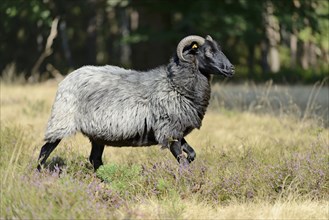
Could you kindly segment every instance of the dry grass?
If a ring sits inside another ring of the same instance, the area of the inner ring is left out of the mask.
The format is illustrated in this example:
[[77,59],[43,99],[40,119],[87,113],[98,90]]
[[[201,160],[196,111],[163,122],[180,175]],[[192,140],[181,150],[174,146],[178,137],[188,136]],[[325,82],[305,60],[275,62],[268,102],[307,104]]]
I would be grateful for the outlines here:
[[[181,173],[175,161],[167,150],[161,150],[157,147],[147,148],[106,148],[104,158],[104,173],[94,174],[87,160],[90,149],[88,140],[81,135],[69,138],[63,141],[51,156],[54,162],[64,161],[65,165],[60,176],[57,170],[39,173],[35,171],[37,157],[41,146],[44,130],[56,92],[56,84],[24,85],[26,86],[1,84],[1,139],[0,143],[1,199],[0,218],[47,219],[100,219],[104,218],[162,219],[166,218],[181,219],[328,219],[329,180],[327,163],[329,158],[329,131],[326,127],[327,119],[320,114],[328,110],[326,95],[327,87],[316,87],[311,97],[312,88],[294,88],[269,85],[261,86],[251,85],[214,87],[214,95],[210,110],[205,117],[201,130],[194,132],[186,138],[196,150],[197,156],[188,173]],[[273,100],[279,100],[280,105],[271,104]],[[100,179],[108,178],[109,181],[101,182]],[[258,91],[273,91],[266,94]],[[295,90],[299,91],[297,95],[293,95]]]
[[248,203],[232,203],[226,206],[211,207],[209,204],[192,201],[184,202],[181,204],[173,203],[169,201],[154,202],[154,200],[151,200],[133,207],[134,214],[133,218],[140,219],[165,219],[178,217],[175,213],[172,217],[170,213],[179,207],[180,211],[179,217],[182,219],[327,219],[328,215],[328,202],[314,202],[310,201],[298,202],[290,201],[292,202],[281,202],[279,201],[273,204],[265,201]]

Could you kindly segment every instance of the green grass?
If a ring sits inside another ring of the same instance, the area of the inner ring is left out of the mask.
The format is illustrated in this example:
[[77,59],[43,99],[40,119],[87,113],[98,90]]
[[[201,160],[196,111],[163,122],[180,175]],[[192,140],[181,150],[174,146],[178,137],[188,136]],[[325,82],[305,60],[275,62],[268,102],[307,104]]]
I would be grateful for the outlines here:
[[[301,93],[297,95],[307,97],[302,104],[295,101],[277,108],[270,104],[273,96],[264,95],[249,97],[259,87],[247,85],[214,87],[214,94],[221,94],[222,99],[213,100],[200,130],[192,132],[186,139],[196,149],[197,157],[188,169],[179,166],[168,150],[161,150],[158,146],[141,148],[106,148],[103,157],[104,163],[95,174],[88,160],[91,144],[80,134],[63,141],[50,156],[48,163],[49,168],[40,173],[36,171],[37,159],[42,143],[43,133],[56,90],[56,85],[34,85],[18,86],[1,84],[1,111],[0,160],[1,194],[0,219],[137,219],[162,219],[166,218],[179,219],[285,219],[328,219],[329,179],[329,130],[326,126],[325,118],[316,113],[325,111],[327,106],[318,107],[322,101],[321,94],[314,98]],[[234,95],[238,91],[246,91],[240,93],[240,100],[244,100],[243,94],[255,102],[239,102]],[[304,91],[309,94],[309,89],[300,87],[298,91]],[[292,96],[291,88],[285,88],[286,93]],[[273,89],[269,85],[260,88]],[[280,97],[280,102],[284,103],[285,99]],[[235,97],[230,100],[226,97]]]

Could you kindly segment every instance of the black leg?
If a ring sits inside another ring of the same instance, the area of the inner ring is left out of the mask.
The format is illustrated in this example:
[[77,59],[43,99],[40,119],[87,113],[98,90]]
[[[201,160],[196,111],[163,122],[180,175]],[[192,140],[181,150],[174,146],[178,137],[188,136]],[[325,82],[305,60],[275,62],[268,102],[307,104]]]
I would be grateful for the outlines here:
[[171,142],[170,146],[170,150],[173,155],[177,160],[180,164],[184,165],[188,164],[188,162],[186,158],[182,152],[182,148],[181,141],[175,141]]
[[93,166],[95,171],[102,165],[103,165],[102,158],[103,151],[104,149],[104,145],[96,143],[95,141],[91,140],[92,148],[91,153],[89,159],[89,160]]
[[38,164],[37,169],[40,171],[42,167],[51,153],[57,146],[61,140],[56,140],[56,141],[52,143],[50,142],[46,142],[41,149],[41,151],[38,160]]
[[182,140],[182,147],[183,151],[187,154],[187,159],[190,164],[195,158],[196,156],[196,154],[193,148],[188,144],[184,138]]

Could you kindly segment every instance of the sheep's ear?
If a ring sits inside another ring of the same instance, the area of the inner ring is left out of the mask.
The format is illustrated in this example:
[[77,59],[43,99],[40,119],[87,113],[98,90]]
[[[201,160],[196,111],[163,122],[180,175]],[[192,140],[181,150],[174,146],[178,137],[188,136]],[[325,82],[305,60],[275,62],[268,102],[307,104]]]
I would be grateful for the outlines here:
[[213,41],[212,37],[209,35],[207,35],[206,38],[206,40]]

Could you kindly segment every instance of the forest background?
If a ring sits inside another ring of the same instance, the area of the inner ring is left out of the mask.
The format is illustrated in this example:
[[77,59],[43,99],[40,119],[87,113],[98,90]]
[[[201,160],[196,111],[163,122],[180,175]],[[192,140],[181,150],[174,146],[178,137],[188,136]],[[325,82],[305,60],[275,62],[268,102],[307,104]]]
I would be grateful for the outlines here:
[[169,58],[174,54],[177,43],[185,36],[195,34],[203,36],[210,35],[221,44],[224,52],[236,67],[236,76],[229,81],[265,81],[272,78],[275,82],[284,83],[312,84],[327,76],[329,68],[329,2],[325,0],[247,0],[227,0],[213,1],[196,0],[192,1],[176,0],[88,0],[84,1],[48,0],[3,0],[0,5],[0,27],[1,31],[0,58],[0,70],[3,80],[20,77],[31,82],[43,81],[47,79],[68,74],[72,70],[85,65],[115,65],[142,70],[150,69],[168,62]]

